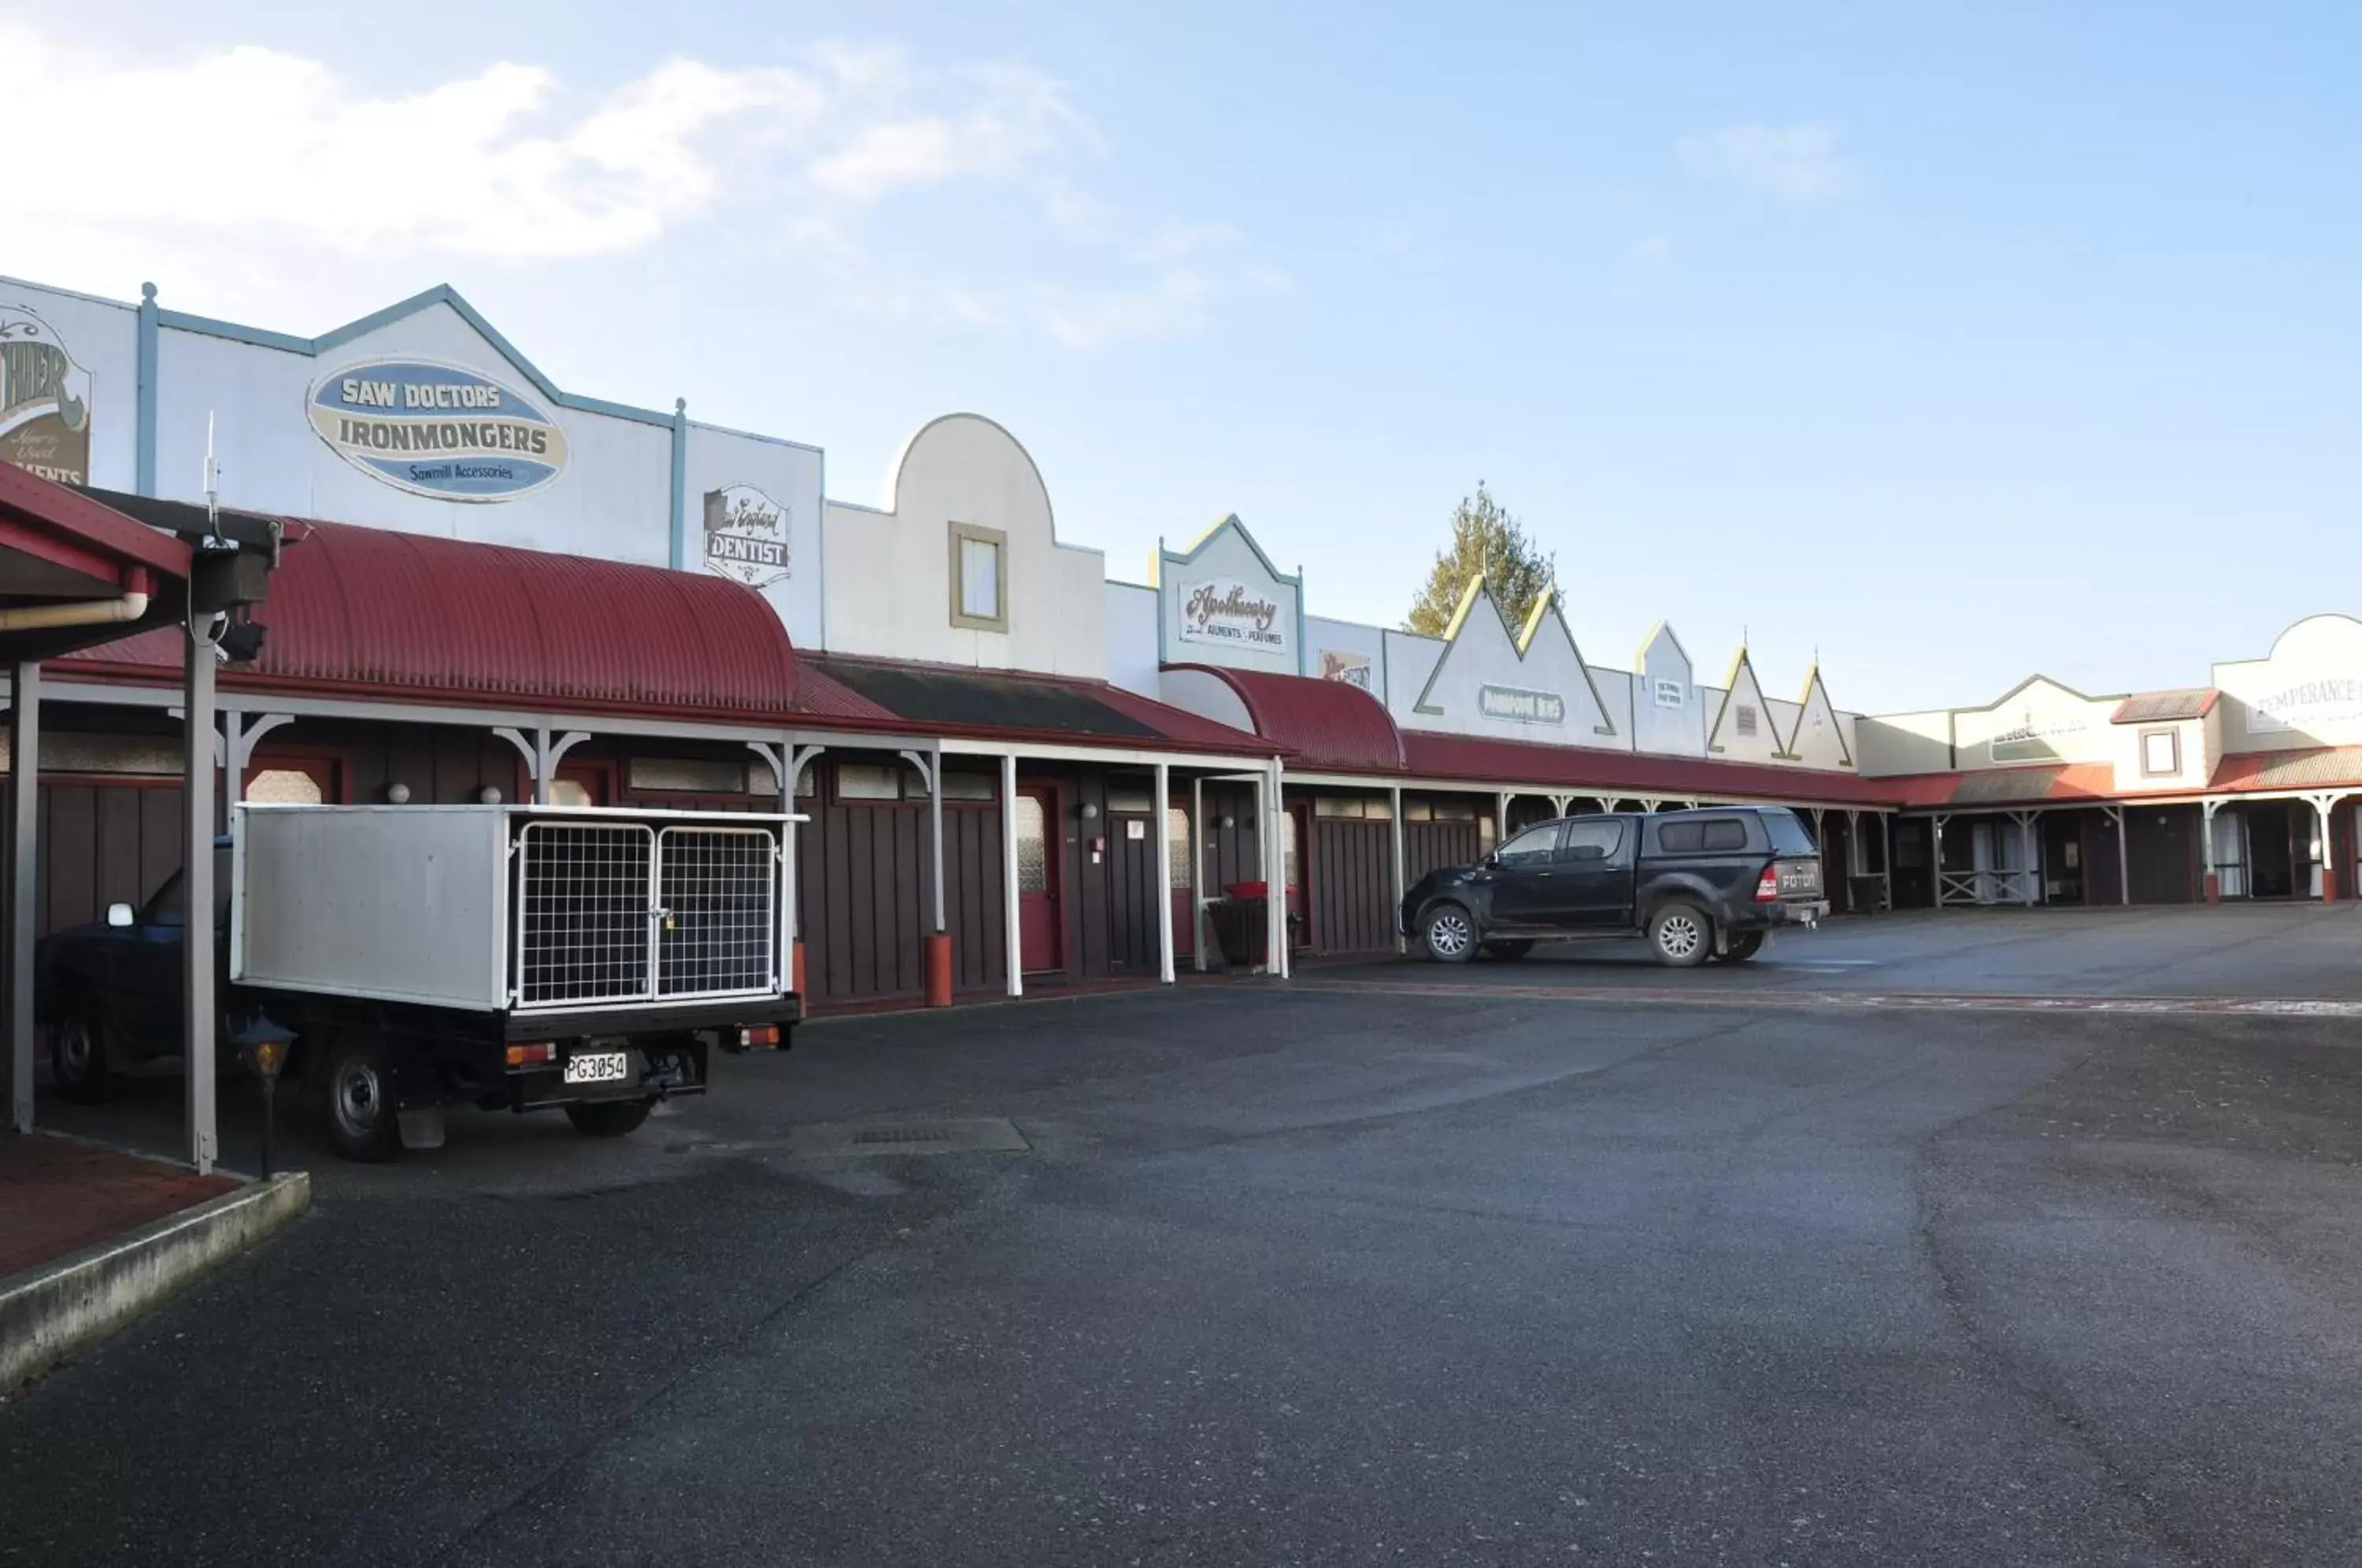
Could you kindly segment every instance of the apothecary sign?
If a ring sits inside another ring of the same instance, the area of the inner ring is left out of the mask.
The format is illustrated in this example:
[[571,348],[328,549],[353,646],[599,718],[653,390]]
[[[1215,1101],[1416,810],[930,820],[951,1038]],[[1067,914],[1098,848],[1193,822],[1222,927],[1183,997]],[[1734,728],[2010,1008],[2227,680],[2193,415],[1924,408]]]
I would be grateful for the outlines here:
[[1248,647],[1257,651],[1283,655],[1289,651],[1289,632],[1275,598],[1237,579],[1220,578],[1179,585],[1179,637],[1184,641]]
[[748,485],[734,485],[705,492],[703,499],[704,560],[708,570],[760,590],[791,576],[788,510],[761,491]]
[[311,424],[324,443],[362,472],[405,491],[435,499],[475,502],[502,502],[538,491],[557,479],[567,465],[570,449],[565,429],[531,400],[499,380],[465,367],[414,359],[383,359],[340,366],[315,381],[307,400]]

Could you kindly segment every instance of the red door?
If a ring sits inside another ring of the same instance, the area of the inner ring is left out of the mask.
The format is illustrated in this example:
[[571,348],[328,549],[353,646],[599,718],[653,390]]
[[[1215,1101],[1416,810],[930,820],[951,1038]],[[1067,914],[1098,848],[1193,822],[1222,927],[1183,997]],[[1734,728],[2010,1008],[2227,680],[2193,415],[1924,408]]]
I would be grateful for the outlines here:
[[1056,820],[1056,791],[1049,787],[1021,787],[1013,803],[1012,819],[1016,850],[1021,962],[1024,973],[1062,970],[1057,867],[1059,845],[1051,830]]

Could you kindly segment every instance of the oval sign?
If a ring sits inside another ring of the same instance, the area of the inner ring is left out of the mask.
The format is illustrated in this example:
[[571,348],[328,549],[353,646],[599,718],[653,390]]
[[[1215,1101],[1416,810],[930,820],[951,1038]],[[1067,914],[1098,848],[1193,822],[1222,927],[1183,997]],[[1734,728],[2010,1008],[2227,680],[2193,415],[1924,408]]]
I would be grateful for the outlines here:
[[337,454],[370,476],[412,493],[451,502],[499,502],[531,493],[555,481],[568,463],[568,444],[565,429],[533,402],[502,382],[469,368],[403,357],[360,361],[329,371],[313,384],[307,407],[315,432]]

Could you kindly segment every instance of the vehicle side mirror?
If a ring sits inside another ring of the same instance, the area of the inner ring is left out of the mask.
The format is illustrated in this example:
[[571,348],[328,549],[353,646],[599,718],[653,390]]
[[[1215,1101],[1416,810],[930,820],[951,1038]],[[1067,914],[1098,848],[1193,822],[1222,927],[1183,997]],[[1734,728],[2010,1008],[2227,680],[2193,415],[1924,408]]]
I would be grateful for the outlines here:
[[105,918],[107,926],[116,929],[127,929],[135,924],[135,912],[130,903],[116,902],[108,906]]

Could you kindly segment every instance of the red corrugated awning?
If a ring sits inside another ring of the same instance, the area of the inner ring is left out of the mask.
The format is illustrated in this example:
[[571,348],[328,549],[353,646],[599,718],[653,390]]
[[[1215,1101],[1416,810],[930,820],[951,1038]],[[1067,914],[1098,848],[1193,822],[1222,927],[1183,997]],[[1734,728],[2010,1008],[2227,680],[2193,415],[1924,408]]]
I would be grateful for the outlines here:
[[1294,765],[1310,770],[1399,773],[1405,766],[1402,737],[1385,708],[1370,692],[1341,681],[1187,663],[1164,667],[1201,672],[1225,682],[1241,698],[1260,736],[1295,753]]
[[[0,631],[0,663],[37,660],[137,635],[142,628],[178,621],[185,607],[184,586],[193,566],[187,544],[115,511],[92,497],[0,461],[0,606],[42,610],[56,619],[56,606],[104,605],[101,614],[72,607],[61,624]],[[148,595],[136,622],[105,617],[133,613],[129,595]]]
[[[230,689],[415,702],[562,708],[571,712],[776,723],[791,713],[797,690],[797,658],[778,617],[756,591],[716,577],[346,525],[313,524],[286,551],[256,620],[269,629],[261,657],[251,665],[225,668],[221,683]],[[57,661],[61,673],[112,679],[172,677],[181,668],[180,633],[168,629]]]
[[1899,799],[1894,780],[1819,770],[1545,745],[1409,729],[1401,734],[1408,773],[1416,778],[1491,782],[1573,793],[1728,800],[1753,799],[1842,805],[1890,805]]
[[1289,748],[1101,680],[1032,673],[841,656],[811,655],[803,660],[798,711],[817,723],[915,737],[967,736],[1067,745],[1199,752],[1248,759],[1287,755]]

